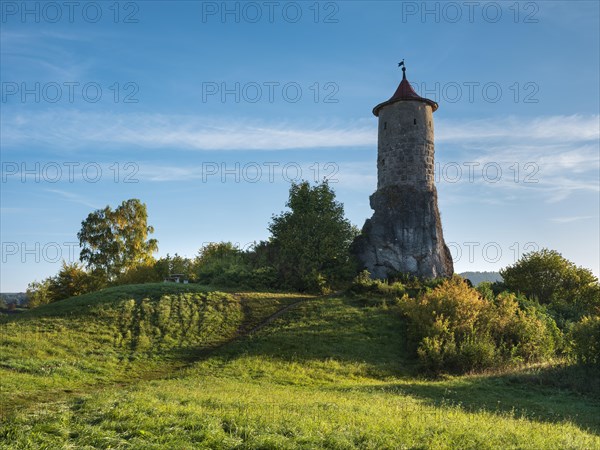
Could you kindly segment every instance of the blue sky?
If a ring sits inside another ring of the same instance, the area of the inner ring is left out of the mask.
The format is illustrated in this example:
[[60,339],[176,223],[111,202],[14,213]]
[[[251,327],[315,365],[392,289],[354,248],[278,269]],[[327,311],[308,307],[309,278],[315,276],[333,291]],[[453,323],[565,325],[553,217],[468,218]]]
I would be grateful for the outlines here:
[[150,224],[155,227],[160,256],[175,253],[193,257],[203,243],[226,240],[244,245],[267,238],[270,215],[283,211],[291,180],[328,177],[350,220],[360,228],[372,213],[367,199],[376,187],[377,122],[370,110],[392,95],[402,77],[396,63],[405,58],[408,78],[417,91],[441,104],[434,115],[439,202],[445,238],[454,256],[455,270],[496,270],[514,262],[523,252],[547,246],[599,274],[600,13],[598,2],[482,2],[471,6],[462,2],[83,2],[70,8],[61,2],[1,2],[1,188],[2,292],[24,291],[28,283],[57,273],[61,259],[77,260],[76,233],[89,211],[136,197],[147,204]]

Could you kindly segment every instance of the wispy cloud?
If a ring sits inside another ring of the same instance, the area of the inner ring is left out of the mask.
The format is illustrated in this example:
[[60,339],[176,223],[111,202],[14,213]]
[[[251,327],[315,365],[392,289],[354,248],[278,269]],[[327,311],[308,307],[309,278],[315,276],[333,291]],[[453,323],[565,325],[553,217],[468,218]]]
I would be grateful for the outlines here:
[[[471,121],[444,121],[440,123],[436,134],[439,150],[436,156],[441,168],[457,165],[463,170],[463,175],[456,183],[465,185],[471,182],[468,175],[469,165],[474,168],[476,181],[484,188],[480,194],[497,196],[500,188],[506,193],[529,192],[535,195],[543,193],[545,201],[552,203],[564,200],[577,192],[598,192],[600,188],[598,177],[600,168],[598,149],[600,141],[600,115],[571,115],[523,119],[512,117]],[[486,167],[490,168],[490,178],[497,178],[497,182],[482,181]],[[438,175],[444,183],[444,174],[438,169]]]
[[[289,183],[292,177],[316,182],[326,179],[334,186],[346,189],[363,191],[367,185],[370,190],[375,190],[377,179],[375,161],[363,162],[333,163],[334,162],[317,164],[313,161],[299,161],[263,162],[256,161],[248,163],[241,162],[236,165],[231,163],[215,162],[207,162],[201,165],[190,165],[183,167],[165,165],[143,164],[139,167],[139,171],[135,176],[141,180],[152,182],[180,182],[196,180],[206,183],[214,183],[231,182],[237,175],[239,183]],[[289,172],[283,168],[287,165],[294,166]],[[230,171],[228,175],[227,171],[223,167]]]
[[119,115],[66,111],[62,112],[6,115],[2,122],[3,145],[13,146],[36,143],[51,147],[75,149],[98,145],[120,147],[126,146],[133,149],[226,150],[271,150],[371,146],[376,145],[376,128],[361,121],[342,124],[316,124],[302,125],[282,122],[278,123],[264,123],[259,121],[203,118],[195,116],[148,114]]
[[558,217],[550,219],[554,222],[559,223],[570,223],[579,221],[584,220],[595,219],[598,217],[596,216],[568,216],[566,217]]
[[500,141],[504,143],[522,142],[527,143],[535,142],[554,143],[577,142],[600,139],[600,115],[589,115],[585,116],[576,114],[533,118],[522,118],[513,116],[502,118],[493,118],[473,120],[447,120],[436,122],[436,140],[440,142],[450,142],[473,143],[484,141]]
[[56,194],[69,201],[89,207],[96,209],[98,206],[90,201],[86,198],[81,195],[71,192],[63,190],[55,189],[46,189],[46,192]]
[[[221,150],[275,150],[305,148],[372,147],[377,145],[377,131],[372,120],[339,121],[326,124],[278,122],[264,122],[246,119],[201,117],[188,115],[89,113],[72,110],[58,110],[24,115],[7,111],[2,122],[3,144],[13,146],[39,143],[58,148],[81,148],[100,144],[142,149]],[[567,164],[589,163],[593,143],[600,139],[600,117],[596,115],[589,116],[571,115],[529,119],[507,118],[470,121],[447,120],[436,123],[436,143],[462,148],[472,155],[472,161],[490,154],[508,161],[517,155],[521,158],[543,148],[560,151],[562,160]],[[584,154],[572,146],[588,143]]]
[[73,81],[81,79],[91,68],[93,59],[90,55],[77,54],[73,51],[66,48],[64,44],[68,41],[75,42],[88,41],[94,37],[71,33],[65,33],[49,30],[39,30],[35,32],[1,30],[0,37],[2,44],[1,51],[3,63],[3,78],[7,81],[24,80],[30,78],[33,73],[38,81],[44,80],[63,81]]

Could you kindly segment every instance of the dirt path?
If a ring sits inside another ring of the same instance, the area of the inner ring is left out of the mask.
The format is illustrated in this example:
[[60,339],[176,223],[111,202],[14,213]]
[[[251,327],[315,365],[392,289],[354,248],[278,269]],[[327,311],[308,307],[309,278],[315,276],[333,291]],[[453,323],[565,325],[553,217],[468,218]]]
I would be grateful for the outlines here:
[[289,310],[294,307],[310,299],[308,298],[304,298],[288,305],[277,311],[273,314],[262,321],[262,322],[245,333],[243,336],[247,336],[253,334],[266,326],[284,314]]

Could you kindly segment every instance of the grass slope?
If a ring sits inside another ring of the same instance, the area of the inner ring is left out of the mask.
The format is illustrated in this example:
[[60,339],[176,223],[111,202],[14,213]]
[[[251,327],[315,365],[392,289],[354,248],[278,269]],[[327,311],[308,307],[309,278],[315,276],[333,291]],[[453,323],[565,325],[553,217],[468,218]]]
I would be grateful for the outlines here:
[[297,300],[299,296],[259,294],[232,294],[208,291],[202,286],[159,283],[116,287],[43,306],[26,313],[1,317],[0,322],[0,367],[2,415],[6,415],[15,407],[50,398],[57,394],[104,384],[164,376],[198,358],[207,350],[231,340],[244,328],[253,326],[282,306]]
[[[396,310],[385,307],[366,307],[356,300],[344,298],[319,298],[300,303],[254,334],[219,347],[196,362],[164,378],[112,386],[23,409],[12,414],[0,432],[0,448],[31,449],[45,448],[178,449],[255,449],[337,449],[456,448],[589,449],[600,448],[600,400],[541,383],[545,378],[538,373],[455,377],[433,380],[418,377],[403,348],[402,324]],[[253,317],[254,324],[282,305],[275,295],[258,297],[255,313],[250,302],[246,304],[246,317]]]

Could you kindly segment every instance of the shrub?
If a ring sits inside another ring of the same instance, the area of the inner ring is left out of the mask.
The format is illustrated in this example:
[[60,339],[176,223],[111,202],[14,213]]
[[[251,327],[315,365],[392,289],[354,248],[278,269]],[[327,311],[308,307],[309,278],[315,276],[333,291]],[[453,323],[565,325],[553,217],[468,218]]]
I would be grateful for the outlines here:
[[51,278],[46,278],[40,282],[36,281],[29,283],[27,289],[26,293],[28,298],[28,307],[33,308],[49,303],[53,302],[53,295],[51,291]]
[[243,251],[237,248],[230,242],[210,243],[201,248],[195,262],[196,271],[195,278],[200,283],[224,287],[259,289],[272,289],[278,286],[277,272],[274,267],[267,265],[261,265],[266,262],[253,250]]
[[494,292],[492,287],[492,283],[488,281],[483,281],[477,285],[476,289],[481,296],[485,299],[489,301],[493,301],[494,299]]
[[246,281],[246,286],[253,289],[260,289],[265,288],[270,289],[277,288],[278,285],[277,280],[277,272],[274,267],[268,266],[263,266],[251,270],[248,277]]
[[589,269],[578,267],[555,250],[543,249],[542,250],[525,254],[517,263],[500,271],[506,288],[514,292],[525,294],[528,298],[537,300],[541,304],[546,304],[557,321],[564,329],[570,321],[577,321],[585,315],[600,314],[600,285],[597,279]]
[[229,285],[238,285],[238,280],[231,279],[245,270],[242,259],[242,252],[230,242],[222,242],[218,243],[211,243],[202,247],[199,251],[196,261],[196,273],[198,282],[206,284]]
[[474,289],[470,288],[460,277],[455,276],[435,289],[415,298],[411,298],[403,303],[404,311],[411,320],[411,327],[415,336],[427,336],[435,330],[434,324],[441,316],[448,322],[448,326],[452,333],[460,338],[467,334],[473,329],[480,314],[487,304]]
[[555,347],[553,336],[545,323],[536,317],[534,310],[530,309],[524,310],[518,309],[515,314],[511,316],[508,324],[501,338],[501,342],[505,345],[509,352],[506,356],[515,361],[523,361],[530,362],[538,360],[542,360],[549,357],[554,353]]
[[591,365],[600,365],[600,316],[585,316],[577,323],[572,326],[569,335],[572,347],[572,354],[578,362]]
[[454,362],[453,367],[459,370],[464,368],[470,370],[479,370],[494,366],[498,360],[498,350],[492,338],[486,334],[473,334],[468,335],[461,343]]
[[470,287],[459,277],[455,276],[451,279],[443,281],[439,286],[415,298],[404,297],[400,304],[403,313],[409,319],[408,336],[410,342],[424,366],[434,371],[447,370],[460,372],[501,366],[526,361],[536,361],[550,357],[555,353],[560,333],[551,317],[533,307],[521,308],[516,296],[510,293],[503,293],[496,297],[483,298],[477,290]]
[[386,280],[372,279],[369,272],[366,270],[362,270],[354,279],[350,287],[350,292],[357,294],[370,294],[379,296],[383,296],[391,298],[402,297],[406,292],[406,288],[401,282],[394,282],[390,283]]
[[321,294],[327,294],[332,291],[329,283],[326,277],[320,272],[313,268],[310,272],[302,277],[302,281],[303,289],[310,292]]
[[455,337],[450,328],[448,321],[442,317],[437,317],[433,323],[427,335],[423,338],[418,347],[417,353],[422,362],[429,368],[437,371],[450,365],[451,361],[456,360],[456,346]]

